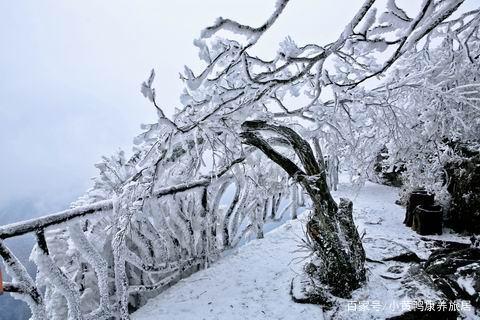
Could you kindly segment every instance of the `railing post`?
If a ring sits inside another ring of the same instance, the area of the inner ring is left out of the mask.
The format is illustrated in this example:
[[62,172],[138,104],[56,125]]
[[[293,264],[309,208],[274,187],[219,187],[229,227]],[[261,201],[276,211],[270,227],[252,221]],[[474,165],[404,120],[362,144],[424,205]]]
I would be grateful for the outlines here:
[[34,282],[23,265],[10,251],[4,243],[2,239],[0,239],[0,255],[3,259],[7,271],[11,276],[14,282],[18,283],[18,286],[8,286],[10,287],[18,293],[22,293],[21,297],[29,306],[35,319],[46,319],[45,309],[43,299]]
[[291,212],[291,219],[297,219],[298,205],[298,193],[299,191],[297,185],[294,183],[293,182],[291,189],[291,197],[292,201]]
[[0,295],[4,294],[3,293],[3,282],[2,271],[0,267]]
[[37,242],[38,246],[42,252],[43,253],[48,256],[49,254],[48,246],[45,238],[44,231],[43,229],[36,231]]

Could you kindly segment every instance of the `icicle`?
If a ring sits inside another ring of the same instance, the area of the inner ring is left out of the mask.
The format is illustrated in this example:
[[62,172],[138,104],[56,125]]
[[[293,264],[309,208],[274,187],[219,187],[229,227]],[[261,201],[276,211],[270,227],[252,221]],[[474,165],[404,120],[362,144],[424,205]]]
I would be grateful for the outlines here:
[[36,254],[32,255],[34,260],[38,267],[39,271],[43,277],[48,277],[48,282],[52,284],[58,292],[64,296],[67,301],[69,319],[74,320],[78,320],[83,319],[80,309],[79,303],[80,301],[80,296],[79,291],[75,283],[68,279],[64,273],[59,268],[48,254],[48,252],[46,252],[37,245],[35,248]]
[[114,269],[117,306],[120,319],[125,320],[129,320],[128,305],[128,282],[125,263],[126,248],[125,241],[125,234],[127,226],[125,218],[122,213],[120,206],[119,200],[115,199],[113,205],[116,224],[115,229],[116,231],[112,240],[112,245],[114,261]]
[[73,242],[81,254],[94,269],[97,277],[100,303],[99,308],[94,313],[97,319],[105,319],[112,315],[109,309],[108,271],[108,266],[106,261],[94,246],[90,242],[86,237],[78,222],[68,227],[69,234]]

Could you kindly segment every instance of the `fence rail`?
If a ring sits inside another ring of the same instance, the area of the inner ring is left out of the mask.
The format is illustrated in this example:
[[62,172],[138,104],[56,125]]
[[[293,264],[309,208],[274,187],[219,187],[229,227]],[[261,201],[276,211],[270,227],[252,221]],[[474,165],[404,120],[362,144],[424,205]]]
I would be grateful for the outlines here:
[[[42,320],[49,319],[48,307],[51,297],[49,285],[60,292],[68,307],[68,319],[128,319],[128,302],[148,292],[160,292],[187,276],[205,267],[210,263],[209,250],[221,238],[222,250],[238,245],[249,231],[257,237],[263,237],[263,224],[267,221],[279,221],[287,210],[294,210],[291,217],[295,217],[302,197],[296,193],[300,191],[294,186],[281,191],[276,191],[262,199],[249,186],[249,182],[237,184],[233,175],[224,175],[236,164],[242,162],[245,158],[239,158],[216,172],[190,182],[157,189],[147,198],[160,205],[158,213],[160,217],[156,224],[142,218],[136,222],[144,223],[145,230],[141,228],[134,237],[147,244],[149,253],[134,255],[125,242],[117,242],[115,232],[110,244],[113,258],[98,250],[94,239],[90,238],[86,226],[102,218],[119,219],[115,215],[116,200],[105,200],[32,219],[0,226],[0,255],[12,280],[3,283],[3,291],[23,300],[29,305],[34,319]],[[98,298],[94,305],[96,309],[85,312],[80,302],[82,293],[70,270],[56,260],[57,248],[57,234],[65,235],[61,240],[67,248],[72,242],[84,266],[81,272],[95,274]],[[36,280],[31,277],[24,266],[6,245],[5,240],[32,233],[37,240],[32,256],[38,270]],[[177,260],[163,260],[153,253],[155,238],[162,239],[175,245]],[[227,191],[227,187],[233,184],[237,190],[228,208],[219,209],[219,201]],[[168,207],[167,199],[177,194],[181,194],[183,200],[174,199],[181,204],[173,209]],[[183,235],[177,235],[168,226],[170,222],[161,215],[168,215],[173,220]],[[133,271],[139,273],[142,281],[129,283],[126,275]],[[180,243],[184,236],[190,237],[190,244]],[[293,200],[281,207],[280,202],[289,197]],[[46,282],[37,280],[40,273],[48,278]],[[213,190],[207,201],[207,187]],[[288,192],[289,188],[294,191],[291,197]],[[116,245],[120,245],[120,253],[116,251]]]
[[113,208],[113,200],[104,200],[106,201],[101,201],[85,206],[78,208],[70,209],[36,218],[22,221],[2,226],[0,226],[0,239],[5,239],[19,236],[30,233],[34,233],[38,230],[44,230],[49,227],[61,224],[77,218],[94,214],[101,211],[110,210]]

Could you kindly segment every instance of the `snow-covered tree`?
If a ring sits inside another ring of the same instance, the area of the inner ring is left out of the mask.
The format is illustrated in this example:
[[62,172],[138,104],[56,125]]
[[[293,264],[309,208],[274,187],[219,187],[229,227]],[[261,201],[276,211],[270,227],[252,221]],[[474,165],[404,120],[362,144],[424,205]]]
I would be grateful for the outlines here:
[[459,18],[443,23],[427,36],[422,44],[413,48],[400,59],[383,84],[369,92],[369,99],[373,99],[394,111],[391,118],[386,120],[386,126],[392,133],[386,143],[388,154],[387,162],[389,167],[403,167],[403,178],[407,192],[422,186],[434,192],[444,201],[449,197],[446,188],[449,179],[445,171],[446,164],[461,157],[462,152],[458,149],[458,144],[469,144],[473,147],[479,143],[480,127],[480,66],[479,61],[480,47],[478,10],[463,13]]

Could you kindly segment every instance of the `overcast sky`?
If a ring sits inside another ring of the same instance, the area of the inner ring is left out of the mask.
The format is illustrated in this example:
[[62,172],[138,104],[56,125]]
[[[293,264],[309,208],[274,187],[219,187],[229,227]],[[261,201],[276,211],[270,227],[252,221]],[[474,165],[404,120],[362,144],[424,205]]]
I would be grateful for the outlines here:
[[[192,40],[198,36],[201,29],[209,25],[219,16],[232,18],[248,24],[259,25],[269,16],[276,0],[185,0],[167,1],[151,0],[137,1],[117,0],[113,1],[81,0],[76,1],[30,0],[15,1],[0,0],[0,207],[14,201],[33,199],[45,210],[66,205],[90,186],[90,178],[96,174],[93,164],[102,156],[120,148],[130,151],[133,137],[140,132],[139,125],[155,121],[155,112],[139,92],[140,83],[147,78],[151,67],[157,71],[156,86],[160,103],[170,114],[177,105],[182,86],[178,74],[186,64],[199,71],[198,57]],[[309,42],[325,43],[335,38],[363,1],[345,0],[328,1],[312,0],[292,0],[278,21],[259,43],[258,53],[274,55],[279,41],[289,34],[298,44]]]

